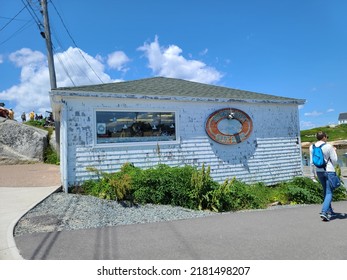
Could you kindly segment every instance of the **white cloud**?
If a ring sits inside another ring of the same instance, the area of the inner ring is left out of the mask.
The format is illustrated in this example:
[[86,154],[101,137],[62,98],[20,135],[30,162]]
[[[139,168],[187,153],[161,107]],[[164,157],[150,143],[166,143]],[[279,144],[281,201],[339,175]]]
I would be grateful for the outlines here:
[[155,75],[174,78],[179,78],[198,82],[209,83],[213,83],[218,82],[223,75],[215,69],[198,60],[191,60],[187,59],[181,55],[182,49],[175,45],[171,45],[166,48],[160,46],[159,43],[158,38],[156,35],[154,42],[146,43],[137,50],[143,51],[149,62],[148,67],[152,70]]
[[[46,55],[39,51],[32,50],[28,48],[23,48],[9,55],[9,60],[16,67],[20,68],[20,83],[0,92],[0,99],[4,101],[9,101],[15,112],[15,117],[18,121],[22,112],[28,113],[33,110],[37,113],[44,113],[51,110],[51,106],[49,98],[50,84],[49,74]],[[99,55],[93,57],[78,48],[70,48],[65,51],[58,53],[54,56],[57,83],[58,87],[74,86],[114,82],[120,80],[113,80],[105,72],[106,65],[123,72],[127,70],[125,66],[130,60],[124,52],[118,51],[111,53],[105,60]],[[200,61],[187,59],[181,55],[182,51],[178,46],[172,45],[166,48],[160,47],[157,36],[152,43],[144,45],[138,49],[143,51],[149,62],[149,66],[155,74],[167,77],[179,78],[206,83],[214,83],[220,80],[222,76],[220,72]],[[3,62],[3,57],[0,55],[0,62]]]
[[108,64],[110,68],[125,72],[129,70],[129,69],[124,67],[126,63],[128,63],[130,60],[124,52],[120,51],[116,51],[108,55],[107,64]]
[[313,123],[308,121],[301,121],[300,124],[300,129],[303,130],[304,130],[316,127],[317,126]]
[[105,73],[105,67],[99,56],[93,57],[86,53],[80,49],[69,47],[65,52],[59,53],[55,55],[55,64],[57,80],[57,85],[58,87],[78,85],[84,85],[105,83],[112,82],[110,76]]
[[334,112],[336,110],[331,108],[327,110],[327,113]]
[[[6,90],[0,92],[0,99],[9,101],[14,104],[15,118],[19,119],[22,112],[29,113],[32,109],[37,113],[44,114],[46,110],[50,112],[51,108],[49,97],[50,86],[49,75],[46,56],[40,52],[24,48],[9,55],[10,60],[16,66],[21,68],[20,80],[20,84],[13,86]],[[112,82],[112,80],[104,71],[105,67],[98,59],[91,56],[76,48],[70,48],[64,52],[56,54],[54,58],[57,82],[57,87],[72,86],[71,79],[77,85],[93,84],[104,82]]]
[[306,113],[303,115],[308,116],[315,117],[319,116],[323,114],[322,112],[314,111]]
[[9,55],[10,61],[14,63],[17,67],[21,68],[20,80],[20,84],[12,86],[12,87],[4,91],[0,92],[1,99],[8,100],[17,105],[13,108],[16,114],[15,117],[18,118],[21,112],[35,110],[37,113],[40,109],[42,113],[50,107],[48,95],[49,83],[48,71],[44,54],[40,52],[31,50],[26,48],[24,48]]
[[17,67],[27,67],[31,65],[33,67],[40,67],[41,65],[46,63],[46,58],[44,54],[38,51],[32,51],[31,49],[27,48],[23,48],[19,50],[10,54],[9,57],[10,61],[14,63]]
[[0,64],[3,63],[3,55],[0,55]]

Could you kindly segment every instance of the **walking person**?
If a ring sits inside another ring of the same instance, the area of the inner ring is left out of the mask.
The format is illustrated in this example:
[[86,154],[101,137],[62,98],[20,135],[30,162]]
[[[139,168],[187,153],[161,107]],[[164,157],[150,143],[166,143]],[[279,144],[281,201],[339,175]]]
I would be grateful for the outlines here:
[[[328,137],[324,131],[317,132],[316,137],[318,141],[314,144],[310,146],[310,156],[311,172],[314,177],[314,169],[317,177],[323,188],[323,194],[324,200],[322,205],[322,209],[320,215],[323,221],[329,221],[331,217],[335,215],[331,206],[332,199],[333,195],[333,190],[331,185],[329,181],[329,176],[336,175],[334,166],[337,162],[338,159],[335,147],[328,143],[327,144]],[[323,164],[318,167],[315,162],[315,159],[319,153],[315,151],[321,148],[323,160]]]

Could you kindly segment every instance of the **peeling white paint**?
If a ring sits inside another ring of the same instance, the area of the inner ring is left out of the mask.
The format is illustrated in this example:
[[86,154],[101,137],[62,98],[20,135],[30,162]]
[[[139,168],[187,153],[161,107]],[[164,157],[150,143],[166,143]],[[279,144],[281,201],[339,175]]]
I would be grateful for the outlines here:
[[[93,167],[105,172],[116,172],[125,162],[132,162],[136,167],[147,168],[162,163],[173,166],[192,165],[199,166],[203,164],[211,166],[211,174],[214,179],[220,182],[235,177],[247,183],[262,182],[269,185],[290,179],[295,176],[302,175],[299,129],[298,104],[289,104],[249,102],[227,102],[223,100],[195,100],[184,98],[170,98],[166,100],[149,98],[120,97],[116,95],[91,93],[87,96],[77,93],[68,95],[63,92],[54,96],[55,102],[59,101],[59,97],[64,99],[66,106],[59,107],[61,117],[65,119],[61,121],[65,129],[61,130],[61,139],[66,142],[60,144],[66,149],[66,157],[61,158],[61,164],[66,167],[63,176],[65,181],[64,186],[65,190],[70,186],[91,178],[96,175],[87,171],[86,167]],[[174,144],[159,143],[160,153],[157,144],[149,144],[139,143],[131,146],[115,144],[109,145],[97,145],[95,131],[95,110],[116,110],[121,109],[133,110],[177,111],[179,130],[179,142]],[[216,110],[229,107],[236,108],[245,112],[253,119],[253,130],[249,138],[244,142],[234,145],[223,145],[215,142],[209,138],[205,131],[205,123],[208,116]]]

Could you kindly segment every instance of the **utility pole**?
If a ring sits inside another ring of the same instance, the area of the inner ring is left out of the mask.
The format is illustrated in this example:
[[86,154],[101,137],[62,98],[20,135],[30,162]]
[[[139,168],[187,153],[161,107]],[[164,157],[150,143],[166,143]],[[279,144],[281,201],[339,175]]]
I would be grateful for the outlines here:
[[[51,90],[57,88],[55,69],[52,48],[51,35],[49,21],[47,4],[47,0],[40,0],[42,11],[44,23],[44,33],[41,32],[41,35],[44,37],[46,44],[48,60],[48,64],[50,79]],[[53,112],[55,123],[56,148],[57,154],[60,155],[60,117],[56,116],[57,115]]]
[[44,22],[44,36],[46,43],[47,50],[48,56],[48,63],[50,79],[51,89],[55,89],[57,88],[55,71],[53,55],[50,28],[48,14],[47,4],[47,0],[41,0],[41,4]]

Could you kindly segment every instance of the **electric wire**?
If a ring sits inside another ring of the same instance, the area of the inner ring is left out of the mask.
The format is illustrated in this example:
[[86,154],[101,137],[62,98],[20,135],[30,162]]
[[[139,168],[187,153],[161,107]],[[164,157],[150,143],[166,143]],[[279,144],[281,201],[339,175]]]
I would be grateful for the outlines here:
[[[32,20],[25,20],[26,22],[19,28],[5,39],[4,40],[0,42],[0,46],[4,44],[27,28],[31,26],[32,22]],[[21,13],[27,8],[27,4],[23,3],[24,5],[24,7],[14,16],[12,18],[2,17],[0,18],[9,19],[9,20],[0,30],[0,32],[4,30],[12,21],[16,19],[18,22],[17,16]],[[23,19],[22,21],[24,21]]]
[[21,0],[23,4],[36,23],[40,31],[42,32],[43,28],[44,30],[44,26],[43,24],[38,17],[35,12],[28,0],[26,0],[27,4],[27,6],[24,2],[24,0]]
[[[88,79],[92,83],[93,83],[88,74],[85,73],[79,64],[75,63],[66,52],[64,53],[59,53],[52,43],[55,56],[59,61],[61,65],[64,72],[74,86],[77,86],[69,73],[78,72],[82,73],[84,77]],[[41,35],[44,34],[44,26],[42,22],[35,12],[41,11],[41,7],[37,7],[33,8],[32,1],[26,0],[21,0],[24,6],[13,18],[10,18],[10,21],[5,24],[0,30],[1,31],[5,29],[23,10],[27,9],[27,10],[40,31]],[[91,70],[101,83],[105,83],[103,81],[93,68],[80,49],[77,45],[71,34],[67,28],[59,12],[53,2],[52,0],[48,1],[51,3],[58,16],[64,27],[68,35],[81,56]],[[30,25],[34,23],[32,21],[28,21],[13,34],[8,38],[0,43],[1,46],[3,44],[21,32]],[[57,32],[53,32],[53,35],[59,46],[62,48],[59,38],[56,36]],[[68,59],[62,59],[63,54]],[[74,68],[78,71],[72,69]]]
[[24,6],[14,17],[10,19],[10,21],[5,24],[0,30],[0,32],[3,30],[16,18],[26,7]]
[[77,49],[82,57],[90,68],[95,75],[99,80],[101,83],[105,83],[103,81],[93,68],[86,58],[85,57],[78,46],[77,45],[71,34],[67,28],[64,21],[61,16],[59,12],[53,2],[54,1],[50,1],[50,2],[55,10],[61,21],[67,33],[72,41],[74,45]]
[[59,55],[54,56],[58,59],[65,73],[73,85],[76,86],[76,85],[73,80],[66,68],[65,65],[61,59]]
[[[31,16],[36,23],[39,29],[41,34],[43,33],[44,35],[44,25],[36,14],[36,13],[30,2],[27,0],[26,0],[27,4],[24,3],[24,0],[22,0],[23,5],[27,8],[28,11]],[[57,53],[56,49],[52,42],[53,53],[54,51],[55,56],[59,62],[63,70],[68,78],[75,87],[76,85],[71,76],[69,72],[68,68],[61,58],[58,51]],[[56,38],[55,34],[57,34],[58,33],[54,33],[54,36],[58,42],[58,44],[60,44],[59,39]],[[41,7],[36,7],[36,10],[39,11],[41,10]],[[70,68],[70,72],[72,72],[71,70]]]
[[24,30],[32,25],[34,23],[31,21],[26,22],[23,26],[22,26],[18,29],[11,35],[6,39],[0,42],[0,46],[4,44],[11,39],[16,36]]
[[[60,63],[64,68],[64,72],[68,75],[70,80],[72,79],[68,72],[69,71],[72,73],[81,73],[83,77],[86,77],[89,81],[90,83],[94,83],[93,82],[81,67],[81,66],[72,59],[68,53],[69,52],[64,52],[58,53],[58,51],[54,44],[52,42],[53,47],[53,51],[56,55],[57,56],[64,56],[68,58],[63,60],[59,58]],[[55,32],[54,26],[51,26],[52,36],[57,43],[58,45],[61,49],[65,49],[58,36],[59,32]],[[75,85],[74,81],[72,83]]]

